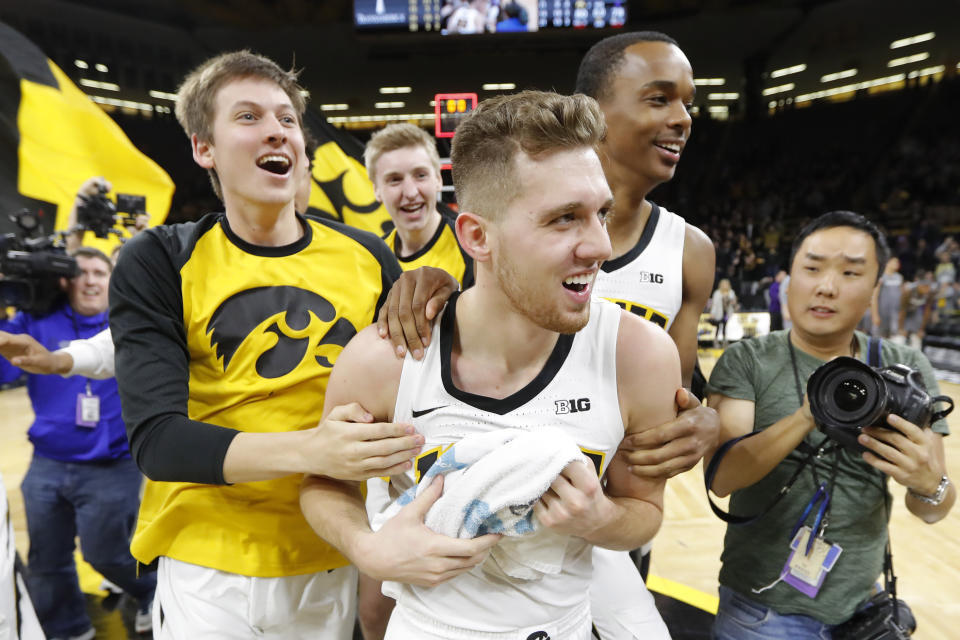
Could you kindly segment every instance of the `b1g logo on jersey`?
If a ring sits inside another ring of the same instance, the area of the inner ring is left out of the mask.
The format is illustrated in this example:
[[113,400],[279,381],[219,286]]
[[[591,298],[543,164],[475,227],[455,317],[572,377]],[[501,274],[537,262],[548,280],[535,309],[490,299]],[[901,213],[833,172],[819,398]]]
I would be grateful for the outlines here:
[[557,415],[576,413],[590,410],[591,403],[589,398],[578,398],[580,399],[560,400],[555,401],[555,407]]
[[664,280],[663,274],[651,272],[641,271],[638,273],[639,277],[639,282],[646,283],[663,284]]

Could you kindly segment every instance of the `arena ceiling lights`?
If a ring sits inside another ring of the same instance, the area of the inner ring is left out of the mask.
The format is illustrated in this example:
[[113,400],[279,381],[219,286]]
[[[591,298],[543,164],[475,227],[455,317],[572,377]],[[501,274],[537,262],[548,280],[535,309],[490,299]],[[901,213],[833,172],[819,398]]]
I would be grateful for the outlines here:
[[727,79],[723,78],[695,78],[693,83],[697,86],[720,86],[725,85]]
[[852,68],[828,74],[822,76],[820,80],[821,83],[826,83],[855,76],[858,72],[857,68]]
[[346,103],[333,103],[329,104],[321,104],[320,107],[321,111],[343,111],[349,109],[349,105]]
[[119,91],[120,89],[118,84],[93,80],[83,78],[78,81],[80,85],[92,88],[111,91]]
[[914,70],[907,74],[907,78],[911,79],[921,77],[943,73],[945,70],[945,65],[937,65],[939,66],[930,67],[918,70]]
[[508,90],[512,90],[516,89],[516,83],[486,83],[482,85],[482,89],[488,91]]
[[779,69],[770,72],[770,78],[777,78],[801,72],[807,69],[807,65],[803,63]]
[[768,96],[793,90],[795,86],[794,82],[767,88],[762,91],[762,96]]
[[379,87],[379,93],[384,94],[408,94],[412,92],[412,87],[408,86],[398,86],[394,87]]
[[401,101],[393,101],[389,102],[376,102],[374,105],[375,108],[380,109],[388,109],[401,108],[405,107],[405,102]]
[[177,94],[156,90],[150,90],[148,93],[149,96],[161,99],[164,99],[173,101],[177,101]]
[[158,111],[165,112],[160,109],[166,109],[165,113],[169,113],[169,109],[165,107],[154,107],[154,105],[126,100],[121,100],[99,96],[87,95],[95,103],[144,111],[149,112]]
[[887,62],[887,67],[890,68],[904,65],[925,60],[929,58],[930,56],[929,52],[924,52],[916,54],[894,59]]
[[890,49],[894,49],[932,40],[935,36],[935,31],[893,41],[890,45]]
[[399,121],[419,121],[420,124],[425,124],[428,120],[431,124],[436,114],[432,113],[410,114],[360,115],[354,116],[332,116],[327,118],[328,122],[335,124],[355,124],[359,125],[368,124],[375,124]]
[[707,97],[709,101],[710,100],[738,100],[740,94],[736,92],[730,92],[728,93],[709,93]]
[[833,96],[852,92],[863,89],[867,89],[893,83],[902,82],[906,79],[906,75],[902,73],[894,75],[842,86],[832,88],[796,96],[795,102],[800,103],[821,98]]

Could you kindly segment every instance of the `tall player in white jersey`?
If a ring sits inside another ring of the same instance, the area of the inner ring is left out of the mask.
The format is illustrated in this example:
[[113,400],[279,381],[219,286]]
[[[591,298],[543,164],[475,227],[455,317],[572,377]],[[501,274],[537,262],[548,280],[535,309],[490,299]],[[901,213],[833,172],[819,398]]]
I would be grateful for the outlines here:
[[[596,98],[606,118],[608,133],[599,151],[604,170],[616,200],[608,228],[613,250],[597,277],[595,293],[665,328],[677,345],[682,363],[684,385],[690,388],[697,358],[697,324],[713,286],[715,253],[710,239],[682,218],[647,199],[652,189],[672,178],[691,131],[692,122],[689,112],[695,92],[691,65],[675,41],[663,33],[646,31],[620,34],[598,42],[586,54],[577,73],[577,91]],[[700,406],[693,396],[681,391],[677,399],[682,414],[674,421],[625,440],[624,445],[632,471],[644,477],[667,478],[694,467],[718,436],[719,424],[714,411]],[[595,551],[594,614],[600,640],[660,639],[669,637],[648,593],[626,556]]]
[[[611,248],[604,224],[612,199],[596,151],[605,129],[597,104],[587,97],[527,92],[486,101],[459,126],[453,149],[454,179],[462,212],[457,221],[458,239],[478,264],[476,285],[459,296],[443,315],[422,361],[382,359],[392,347],[372,329],[359,333],[339,357],[326,393],[328,407],[356,401],[374,416],[410,420],[430,444],[451,442],[468,433],[511,427],[532,431],[557,426],[584,448],[601,452],[603,483],[592,464],[570,463],[534,508],[538,520],[547,530],[570,538],[559,575],[532,581],[492,578],[481,568],[452,559],[413,571],[402,565],[373,578],[403,581],[386,638],[548,637],[587,640],[591,625],[587,592],[591,544],[625,551],[652,538],[661,521],[664,479],[643,479],[628,472],[626,460],[615,451],[624,434],[640,433],[675,417],[675,394],[681,383],[679,356],[669,337],[658,328],[604,301],[592,301],[592,285]],[[428,534],[421,518],[443,486],[438,481],[375,534],[370,531],[358,486],[312,476],[304,482],[300,504],[317,533],[343,551],[364,571],[380,539],[402,540]],[[557,399],[594,398],[579,415],[557,413]],[[530,464],[537,464],[537,452],[530,451]]]

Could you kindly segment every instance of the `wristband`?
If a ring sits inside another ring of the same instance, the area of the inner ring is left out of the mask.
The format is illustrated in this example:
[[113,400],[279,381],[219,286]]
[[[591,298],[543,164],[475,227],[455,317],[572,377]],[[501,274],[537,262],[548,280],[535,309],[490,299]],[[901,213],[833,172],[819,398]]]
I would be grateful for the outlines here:
[[947,476],[943,475],[938,486],[932,495],[923,495],[916,492],[911,488],[908,488],[908,493],[916,499],[924,503],[934,506],[940,505],[944,500],[951,482]]

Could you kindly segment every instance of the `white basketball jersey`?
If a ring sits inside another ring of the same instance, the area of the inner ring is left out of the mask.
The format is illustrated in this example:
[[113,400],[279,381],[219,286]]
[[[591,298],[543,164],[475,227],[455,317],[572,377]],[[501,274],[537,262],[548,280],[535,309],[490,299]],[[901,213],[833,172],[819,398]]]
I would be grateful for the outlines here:
[[682,277],[683,252],[686,224],[683,218],[653,203],[650,216],[637,244],[625,254],[603,264],[594,284],[594,295],[614,302],[623,308],[655,323],[668,330],[681,306],[683,282]]
[[[561,428],[578,444],[602,476],[623,437],[625,428],[620,414],[616,374],[616,346],[621,310],[607,301],[593,300],[588,325],[574,335],[561,335],[547,363],[534,380],[505,399],[495,399],[466,392],[455,387],[451,375],[451,356],[455,324],[456,297],[450,300],[421,362],[408,357],[404,362],[393,421],[412,423],[426,441],[411,471],[391,479],[391,495],[412,486],[450,444],[470,435],[508,427],[533,431],[545,427]],[[446,625],[483,632],[501,632],[559,620],[572,611],[586,606],[592,570],[591,545],[579,538],[569,537],[560,573],[534,581],[490,576],[480,567],[431,589],[407,585],[386,588],[396,594],[400,606],[414,616],[443,621]],[[530,452],[531,464],[536,464],[536,452]]]

